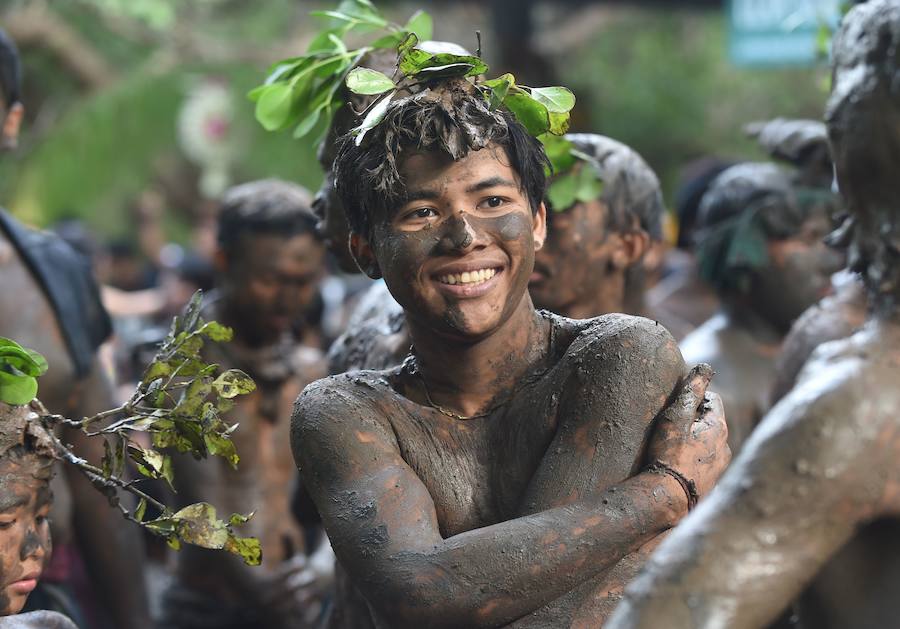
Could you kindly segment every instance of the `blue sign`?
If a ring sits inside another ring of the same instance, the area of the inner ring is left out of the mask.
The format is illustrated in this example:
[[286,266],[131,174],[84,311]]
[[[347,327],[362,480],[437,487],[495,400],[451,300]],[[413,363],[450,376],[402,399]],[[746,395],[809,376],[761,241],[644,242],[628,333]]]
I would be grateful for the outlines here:
[[823,26],[833,30],[839,22],[842,0],[728,0],[730,58],[737,65],[812,65],[817,59],[819,54],[817,40]]

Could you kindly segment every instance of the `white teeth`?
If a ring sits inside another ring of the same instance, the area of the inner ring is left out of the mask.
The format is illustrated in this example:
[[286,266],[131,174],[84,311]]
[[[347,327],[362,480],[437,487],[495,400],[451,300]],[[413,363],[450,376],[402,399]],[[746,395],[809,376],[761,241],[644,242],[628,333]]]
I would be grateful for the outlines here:
[[490,268],[465,272],[458,274],[449,274],[438,278],[440,282],[451,285],[462,284],[476,285],[488,280],[496,275],[496,269]]

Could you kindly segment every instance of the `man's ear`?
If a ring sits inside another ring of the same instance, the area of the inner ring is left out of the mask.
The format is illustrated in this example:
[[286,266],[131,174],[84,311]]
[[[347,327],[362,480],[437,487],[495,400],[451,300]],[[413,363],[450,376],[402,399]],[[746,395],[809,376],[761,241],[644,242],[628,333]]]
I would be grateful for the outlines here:
[[615,269],[624,270],[640,262],[649,249],[651,243],[649,234],[644,230],[640,228],[636,228],[629,231],[617,234],[618,245],[613,252],[611,257],[611,261]]
[[547,233],[547,211],[545,203],[542,202],[539,206],[533,217],[533,234],[535,249],[536,252],[541,249],[546,241]]
[[0,148],[9,150],[17,148],[20,127],[24,116],[24,106],[20,103],[16,102],[10,108],[4,120],[0,132]]
[[349,236],[349,248],[351,255],[360,271],[372,279],[380,279],[382,274],[369,241],[364,237],[352,231]]

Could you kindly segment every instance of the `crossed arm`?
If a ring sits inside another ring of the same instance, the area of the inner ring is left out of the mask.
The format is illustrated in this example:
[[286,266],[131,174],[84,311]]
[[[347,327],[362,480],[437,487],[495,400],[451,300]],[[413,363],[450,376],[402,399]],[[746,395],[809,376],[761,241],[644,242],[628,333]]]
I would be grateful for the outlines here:
[[[395,435],[367,389],[354,388],[350,380],[332,378],[309,386],[295,407],[292,438],[295,457],[339,559],[366,595],[371,605],[394,627],[501,626],[548,604],[582,583],[614,566],[620,559],[677,522],[686,511],[687,501],[681,485],[669,475],[643,473],[574,502],[443,539],[440,533],[434,503],[425,485],[402,458]],[[676,418],[679,429],[693,424],[705,392],[703,387],[686,387],[673,406],[687,411]],[[684,428],[678,446],[692,438]],[[673,437],[668,446],[677,450]]]

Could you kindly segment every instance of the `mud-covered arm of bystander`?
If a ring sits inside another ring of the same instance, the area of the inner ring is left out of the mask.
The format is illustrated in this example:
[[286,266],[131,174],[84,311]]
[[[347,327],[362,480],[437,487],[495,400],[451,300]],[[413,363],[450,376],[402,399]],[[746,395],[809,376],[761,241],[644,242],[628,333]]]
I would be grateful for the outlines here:
[[[687,496],[678,481],[668,475],[645,472],[581,501],[442,539],[433,502],[424,484],[402,458],[395,436],[368,396],[334,377],[311,385],[298,400],[293,420],[292,445],[305,482],[321,514],[336,554],[373,606],[392,627],[494,627],[504,625],[539,608],[611,566],[678,521],[687,510]],[[666,433],[660,457],[679,462],[697,458],[696,438],[690,434],[705,392],[705,383],[700,387],[686,387],[675,404],[691,412],[673,416],[679,427]],[[700,437],[724,444],[724,426]]]
[[795,599],[831,556],[846,543],[860,523],[885,513],[886,495],[890,490],[888,470],[895,468],[898,438],[892,421],[877,421],[884,412],[873,407],[872,398],[851,364],[845,363],[795,389],[765,417],[709,498],[668,536],[626,591],[625,598],[607,623],[607,629],[648,629],[664,626],[672,629],[753,628],[767,626]]

